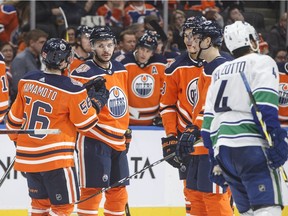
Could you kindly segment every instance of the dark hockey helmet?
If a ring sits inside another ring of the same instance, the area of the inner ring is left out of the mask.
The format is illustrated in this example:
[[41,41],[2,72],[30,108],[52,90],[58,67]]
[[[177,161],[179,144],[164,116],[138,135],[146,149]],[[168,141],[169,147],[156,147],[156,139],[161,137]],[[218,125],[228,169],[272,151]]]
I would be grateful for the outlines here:
[[75,33],[76,38],[81,38],[82,35],[84,35],[89,38],[91,33],[93,29],[94,28],[89,27],[85,25],[81,25],[77,27],[76,34]]
[[195,34],[199,34],[202,40],[203,39],[207,37],[210,37],[211,39],[212,44],[217,46],[221,46],[223,41],[223,32],[220,26],[214,21],[207,20],[207,21],[202,22],[202,24],[192,29],[193,36]]
[[191,17],[187,18],[183,25],[182,26],[181,36],[183,36],[184,33],[186,29],[193,29],[199,26],[204,22],[206,21],[206,18],[202,16],[194,16],[196,17]]
[[52,38],[48,40],[47,40],[43,46],[42,48],[41,55],[43,59],[43,61],[46,65],[47,66],[54,69],[59,69],[60,63],[63,61],[68,61],[69,58],[72,54],[73,56],[72,50],[72,46],[67,42],[63,39],[57,38]]
[[157,37],[159,37],[159,36],[155,31],[147,30],[146,30],[144,34],[141,38],[139,38],[137,43],[137,47],[145,47],[150,49],[154,51],[156,50],[158,44],[157,41]]
[[95,41],[102,40],[107,40],[112,39],[116,45],[116,39],[111,29],[109,28],[111,27],[106,26],[104,27],[97,27],[93,29],[90,35],[90,43],[94,43]]

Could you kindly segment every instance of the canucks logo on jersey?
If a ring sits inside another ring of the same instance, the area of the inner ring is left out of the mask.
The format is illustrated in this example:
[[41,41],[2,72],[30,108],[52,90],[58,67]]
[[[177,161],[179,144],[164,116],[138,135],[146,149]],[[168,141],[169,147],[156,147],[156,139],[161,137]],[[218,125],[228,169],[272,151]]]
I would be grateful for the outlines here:
[[117,86],[115,86],[111,88],[109,94],[109,99],[107,103],[110,113],[114,118],[118,118],[122,117],[126,114],[128,106],[127,98],[123,91]]
[[133,93],[137,96],[142,98],[146,98],[150,97],[153,94],[154,90],[155,82],[154,77],[148,74],[141,74],[137,76],[133,79],[132,86]]
[[189,102],[192,106],[195,106],[197,104],[198,100],[198,90],[197,86],[198,82],[198,78],[194,78],[196,79],[191,80],[189,84],[187,86],[186,92],[187,98]]

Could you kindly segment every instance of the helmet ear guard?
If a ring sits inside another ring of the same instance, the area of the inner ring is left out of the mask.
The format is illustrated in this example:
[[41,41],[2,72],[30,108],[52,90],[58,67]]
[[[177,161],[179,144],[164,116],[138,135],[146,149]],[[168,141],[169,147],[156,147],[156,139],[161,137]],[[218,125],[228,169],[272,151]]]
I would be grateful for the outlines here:
[[73,58],[72,46],[67,42],[63,39],[57,38],[52,38],[48,40],[47,40],[43,46],[41,51],[41,55],[43,59],[43,61],[47,67],[55,69],[60,69],[60,64],[64,61],[71,63],[70,62],[69,56]]
[[[254,27],[249,24],[250,23],[239,21],[237,21],[230,25],[227,25],[224,30],[224,40],[226,45],[228,49],[231,53],[235,50],[244,47],[250,47],[252,51],[258,52],[259,48],[259,36]],[[257,44],[256,49],[251,43],[251,38]]]

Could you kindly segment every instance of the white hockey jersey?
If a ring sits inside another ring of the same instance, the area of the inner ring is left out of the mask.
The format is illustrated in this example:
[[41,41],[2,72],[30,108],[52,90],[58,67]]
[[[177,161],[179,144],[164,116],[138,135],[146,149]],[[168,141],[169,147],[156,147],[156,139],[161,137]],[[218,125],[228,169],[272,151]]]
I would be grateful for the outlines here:
[[217,148],[222,145],[233,147],[256,146],[267,145],[263,135],[262,135],[259,122],[257,122],[250,98],[241,77],[240,72],[244,73],[247,79],[258,107],[262,114],[262,117],[267,126],[268,131],[280,126],[278,119],[278,92],[279,78],[277,65],[270,56],[253,53],[241,57],[229,62],[226,62],[215,69],[212,75],[212,81],[207,94],[204,115],[204,121],[202,127],[202,135],[206,146],[212,145],[217,155]]

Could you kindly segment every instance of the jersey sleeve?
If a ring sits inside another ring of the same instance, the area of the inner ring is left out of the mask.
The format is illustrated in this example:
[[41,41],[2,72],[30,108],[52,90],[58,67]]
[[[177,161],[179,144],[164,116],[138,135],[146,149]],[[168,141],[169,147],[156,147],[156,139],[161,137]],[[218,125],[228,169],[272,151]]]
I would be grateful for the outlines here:
[[90,100],[85,89],[82,89],[84,90],[80,92],[76,95],[73,95],[69,101],[70,120],[72,121],[80,133],[82,130],[83,132],[87,131],[95,126],[98,121],[98,117],[97,117],[95,109],[93,108]]
[[[262,115],[263,120],[267,126],[267,130],[270,131],[277,127],[281,127],[278,118],[278,111],[279,97],[278,93],[279,83],[279,73],[278,68],[275,61],[271,57],[267,56],[262,56],[263,59],[260,61],[253,61],[253,73],[245,74],[248,78],[248,82],[250,83],[252,92],[256,102],[258,108]],[[254,119],[259,127],[260,124],[257,118],[254,108],[251,106]]]
[[8,110],[9,102],[9,94],[8,79],[7,79],[5,63],[4,62],[2,58],[2,61],[0,56],[0,87],[1,91],[0,98],[0,122],[2,122]]
[[178,89],[177,80],[176,74],[169,74],[165,73],[164,78],[164,82],[162,91],[162,95],[160,101],[160,114],[162,118],[163,124],[166,134],[166,135],[170,134],[177,135],[177,115],[176,104],[178,99],[177,98]]

